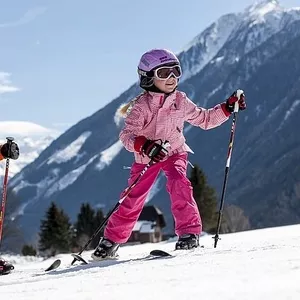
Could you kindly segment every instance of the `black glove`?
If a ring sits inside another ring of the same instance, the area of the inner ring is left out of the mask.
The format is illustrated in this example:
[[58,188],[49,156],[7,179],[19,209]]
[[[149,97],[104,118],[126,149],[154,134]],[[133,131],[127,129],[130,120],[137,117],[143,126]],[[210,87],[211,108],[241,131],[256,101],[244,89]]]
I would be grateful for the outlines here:
[[14,160],[18,159],[19,155],[19,149],[18,145],[14,142],[11,142],[10,145],[10,152],[9,149],[9,144],[7,143],[3,144],[0,151],[3,157],[6,158],[14,159]]
[[163,147],[163,145],[151,140],[147,140],[143,147],[142,148],[144,154],[146,155],[155,162],[163,161],[168,154],[168,150],[167,149]]
[[243,110],[246,109],[245,95],[244,93],[240,95],[239,99],[238,100],[237,91],[235,91],[226,101],[225,106],[226,109],[229,113],[233,113],[234,111],[234,107],[236,102],[238,101],[239,105],[239,110]]
[[137,152],[145,154],[147,156],[155,162],[157,162],[161,161],[168,155],[168,151],[164,146],[161,140],[161,144],[157,141],[149,140],[147,139],[143,136],[139,136],[135,138],[134,147]]

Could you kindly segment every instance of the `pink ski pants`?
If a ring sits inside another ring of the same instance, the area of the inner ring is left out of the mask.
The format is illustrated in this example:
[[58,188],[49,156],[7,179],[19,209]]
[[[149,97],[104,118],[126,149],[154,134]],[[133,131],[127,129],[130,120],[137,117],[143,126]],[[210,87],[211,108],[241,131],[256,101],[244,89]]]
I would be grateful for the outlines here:
[[[152,165],[145,173],[137,184],[115,212],[111,216],[105,229],[104,236],[110,240],[119,243],[125,243],[129,238],[133,228],[143,208],[146,198],[158,175],[161,169],[164,172],[167,179],[166,187],[171,199],[171,208],[175,221],[175,232],[178,236],[189,233],[200,234],[202,230],[202,225],[200,215],[195,201],[193,197],[192,187],[186,175],[187,165],[187,153],[173,154],[166,160]],[[129,185],[133,182],[143,169],[146,164],[133,163],[131,170],[130,177],[128,181]]]

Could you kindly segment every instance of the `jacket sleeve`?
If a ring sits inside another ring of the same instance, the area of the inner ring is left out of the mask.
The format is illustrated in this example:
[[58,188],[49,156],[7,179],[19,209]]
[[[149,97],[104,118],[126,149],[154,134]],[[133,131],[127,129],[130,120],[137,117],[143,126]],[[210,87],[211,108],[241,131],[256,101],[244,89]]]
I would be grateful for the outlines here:
[[197,126],[205,130],[211,129],[217,127],[226,121],[229,117],[224,112],[221,106],[221,104],[219,104],[212,108],[208,109],[206,109],[199,107],[194,103],[187,97],[185,95],[185,121],[186,121],[192,125]]
[[119,135],[119,137],[122,143],[127,150],[131,152],[134,152],[134,141],[135,137],[139,136],[141,131],[144,126],[145,117],[144,116],[142,109],[140,108],[136,105],[134,105],[132,109],[128,115],[125,119],[125,124]]

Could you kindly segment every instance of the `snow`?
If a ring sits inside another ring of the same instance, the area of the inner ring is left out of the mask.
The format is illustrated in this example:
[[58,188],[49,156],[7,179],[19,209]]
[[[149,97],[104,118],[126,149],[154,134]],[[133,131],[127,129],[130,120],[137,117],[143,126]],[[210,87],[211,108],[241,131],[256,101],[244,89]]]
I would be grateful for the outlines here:
[[257,105],[255,108],[257,118],[260,114],[261,112],[261,105]]
[[56,152],[49,159],[47,163],[48,165],[54,162],[58,164],[60,163],[64,163],[70,160],[78,155],[78,153],[85,142],[91,134],[91,133],[92,132],[89,131],[82,133],[79,137],[70,144],[63,149]]
[[247,15],[251,15],[249,16],[254,19],[258,19],[262,18],[269,13],[273,13],[277,11],[283,11],[283,8],[280,6],[279,5],[278,1],[274,0],[272,1],[269,0],[265,1],[258,1],[246,9],[246,11]]
[[143,222],[145,223],[141,226],[140,233],[154,233],[155,222],[147,221],[148,222]]
[[85,164],[84,164],[77,168],[72,170],[66,174],[56,182],[49,188],[45,194],[45,197],[49,197],[53,195],[55,193],[61,191],[66,188],[70,185],[72,185],[85,170],[87,167],[89,165],[96,159],[97,155],[88,160],[89,161]]
[[[183,75],[181,78],[181,83],[201,71],[202,68],[214,58],[225,43],[232,32],[237,25],[239,20],[235,14],[231,14],[220,17],[219,19],[191,41],[183,50],[180,54],[183,71]],[[218,62],[222,59],[220,58],[215,61]]]
[[137,221],[132,231],[139,231],[141,233],[153,233],[154,231],[155,222],[147,221]]
[[[0,289],[1,299],[20,300],[44,299],[83,300],[102,298],[111,300],[130,299],[137,299],[150,300],[156,299],[171,300],[181,299],[230,300],[236,299],[251,300],[263,300],[268,299],[277,300],[300,299],[299,279],[300,275],[300,225],[264,229],[232,234],[221,235],[217,248],[213,248],[213,238],[209,235],[202,236],[200,240],[204,248],[200,248],[190,251],[174,251],[175,257],[147,261],[143,261],[138,259],[148,254],[150,250],[159,249],[171,252],[174,247],[174,240],[157,244],[146,244],[121,247],[119,251],[120,259],[115,261],[94,262],[84,266],[77,263],[74,267],[67,268],[73,259],[69,254],[65,254],[45,260],[38,258],[23,259],[19,257],[9,256],[3,256],[15,263],[15,269],[11,274],[0,277]],[[62,266],[51,273],[46,273],[42,270],[48,266],[57,258],[62,259]],[[89,261],[91,251],[83,252],[83,257]]]
[[14,189],[14,191],[18,191],[22,188],[29,186],[36,187],[36,195],[28,200],[28,201],[24,203],[13,213],[12,212],[11,218],[13,219],[19,215],[23,215],[26,207],[30,204],[32,204],[38,201],[41,196],[45,193],[52,184],[56,181],[57,177],[58,176],[53,173],[43,178],[40,182],[32,184],[26,181],[22,180],[19,185],[17,185]]
[[283,126],[289,118],[291,115],[291,114],[295,112],[297,108],[300,103],[300,100],[295,100],[291,106],[285,113],[284,117],[277,130],[275,131],[277,131],[281,130]]
[[100,160],[95,167],[96,167],[96,169],[100,171],[102,170],[111,163],[111,162],[119,153],[123,148],[123,145],[119,139],[118,141],[111,146],[105,150],[101,152]]
[[284,117],[284,121],[286,121],[289,117],[295,110],[300,103],[300,100],[298,100],[294,101],[294,102],[289,110],[287,110]]

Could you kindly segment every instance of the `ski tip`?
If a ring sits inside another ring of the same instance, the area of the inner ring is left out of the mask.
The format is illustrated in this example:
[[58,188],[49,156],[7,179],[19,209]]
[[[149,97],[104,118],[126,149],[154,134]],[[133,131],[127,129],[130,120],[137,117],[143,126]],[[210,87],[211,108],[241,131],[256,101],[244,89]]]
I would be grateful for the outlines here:
[[62,260],[59,259],[55,260],[46,270],[45,268],[45,272],[47,272],[55,269],[59,267],[61,263],[61,261]]
[[75,253],[71,254],[75,260],[79,261],[85,264],[87,264],[89,263],[78,254],[73,254]]
[[164,252],[166,251],[155,249],[157,250],[152,250],[150,253],[150,255],[157,256],[165,257],[168,256],[173,256],[167,252]]

